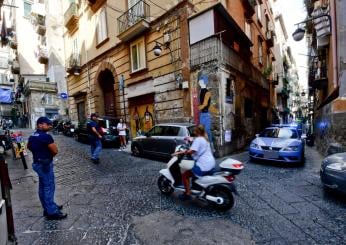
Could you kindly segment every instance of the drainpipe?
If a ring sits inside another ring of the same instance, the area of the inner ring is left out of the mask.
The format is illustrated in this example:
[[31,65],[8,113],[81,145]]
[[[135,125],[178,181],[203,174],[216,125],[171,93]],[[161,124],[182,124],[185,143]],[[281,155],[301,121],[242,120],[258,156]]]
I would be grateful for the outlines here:
[[[333,80],[334,88],[338,87],[339,86],[338,71],[337,49],[337,26],[336,9],[336,5],[335,0],[331,0],[333,1],[330,1],[331,5],[331,9],[330,14],[331,12],[332,23],[330,23],[332,27],[332,47],[333,65]],[[333,25],[334,23],[334,27]]]
[[88,107],[89,115],[91,115],[91,103],[90,99],[91,93],[90,75],[88,60],[88,52],[85,48],[86,63],[87,73],[88,89],[89,93],[88,100]]

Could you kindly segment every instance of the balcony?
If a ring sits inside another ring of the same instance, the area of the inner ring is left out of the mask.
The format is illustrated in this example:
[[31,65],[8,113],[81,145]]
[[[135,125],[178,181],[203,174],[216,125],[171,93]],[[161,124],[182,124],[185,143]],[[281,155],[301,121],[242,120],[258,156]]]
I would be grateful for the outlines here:
[[40,24],[36,26],[36,33],[42,36],[44,36],[46,32],[46,27],[44,25],[40,25]]
[[39,63],[43,64],[47,64],[49,59],[48,56],[48,52],[46,47],[44,46],[40,46],[38,52],[38,59]]
[[78,27],[79,16],[78,15],[78,7],[76,3],[71,3],[69,7],[65,13],[64,16],[65,27],[71,32],[74,32]]
[[20,69],[19,62],[15,60],[16,61],[13,61],[11,69],[11,72],[14,74],[20,74]]
[[24,94],[28,94],[34,91],[43,93],[45,92],[56,93],[57,91],[57,83],[55,82],[47,82],[47,80],[43,81],[44,80],[30,80],[26,82],[23,88],[23,90]]
[[95,12],[107,1],[105,0],[88,0],[89,5],[91,9]]
[[76,53],[72,53],[68,59],[67,58],[66,65],[66,71],[71,75],[79,75],[81,71],[81,58],[80,54]]
[[118,25],[118,38],[123,41],[127,41],[131,39],[149,29],[149,24],[150,24],[149,20],[150,12],[150,6],[142,0],[140,0],[126,12],[117,19]]
[[328,82],[328,75],[327,64],[323,61],[317,61],[319,62],[315,63],[310,67],[309,72],[309,86],[316,89],[323,89],[327,86]]
[[18,48],[18,44],[16,39],[12,39],[14,40],[11,40],[9,44],[12,49],[16,50]]
[[274,38],[275,34],[274,31],[272,31],[268,30],[266,33],[266,43],[268,48],[269,48],[273,47],[275,42]]
[[245,16],[250,19],[255,13],[256,0],[241,0],[242,3],[245,9]]
[[229,66],[238,71],[242,73],[249,79],[257,83],[265,89],[269,89],[268,80],[263,76],[261,72],[250,63],[241,58],[239,54],[231,48],[227,47],[224,43],[220,41],[217,36],[213,36],[200,41],[190,46],[190,65],[193,70],[203,64],[212,63],[218,64],[219,62],[223,65]]

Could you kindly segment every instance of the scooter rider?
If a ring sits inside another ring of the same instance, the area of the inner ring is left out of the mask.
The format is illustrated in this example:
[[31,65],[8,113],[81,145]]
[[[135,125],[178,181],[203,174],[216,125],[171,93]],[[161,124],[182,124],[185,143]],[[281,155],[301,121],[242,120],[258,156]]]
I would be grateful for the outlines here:
[[185,189],[185,193],[180,196],[180,199],[187,200],[191,199],[190,180],[191,176],[202,176],[210,174],[215,167],[215,159],[212,152],[209,141],[208,142],[208,137],[204,128],[203,125],[198,125],[195,129],[194,133],[195,133],[196,137],[193,141],[192,146],[188,150],[177,153],[174,155],[187,154],[191,154],[195,162],[193,168],[182,173],[182,179]]

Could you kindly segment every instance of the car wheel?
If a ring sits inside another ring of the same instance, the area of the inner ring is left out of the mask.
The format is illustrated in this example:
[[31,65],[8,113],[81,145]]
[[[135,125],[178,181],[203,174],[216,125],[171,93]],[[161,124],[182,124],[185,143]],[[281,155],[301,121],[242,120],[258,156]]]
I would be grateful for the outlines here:
[[142,155],[142,150],[138,144],[133,144],[131,148],[132,153],[134,156],[139,157]]

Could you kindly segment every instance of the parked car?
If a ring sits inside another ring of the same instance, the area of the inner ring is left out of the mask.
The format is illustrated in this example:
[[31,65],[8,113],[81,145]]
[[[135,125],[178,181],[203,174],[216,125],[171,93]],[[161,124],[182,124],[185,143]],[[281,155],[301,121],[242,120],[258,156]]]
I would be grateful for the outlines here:
[[[108,146],[119,147],[120,145],[120,139],[118,135],[118,132],[116,128],[117,124],[119,121],[118,119],[110,117],[98,117],[99,121],[98,121],[102,131],[103,135],[102,140],[101,138],[102,143],[104,146]],[[88,142],[88,132],[87,125],[88,121],[82,123],[81,124],[80,122],[77,128],[75,128],[74,137],[77,141],[86,142]]]
[[344,153],[339,153],[330,155],[323,160],[321,165],[320,174],[321,180],[324,186],[330,189],[332,189],[337,190],[346,194],[346,152],[342,152]]
[[172,153],[174,152],[176,146],[185,143],[185,137],[193,137],[193,133],[196,126],[192,124],[174,123],[169,124],[158,124],[148,131],[145,135],[134,138],[131,144],[131,150],[134,156],[153,155],[162,157],[166,158],[170,158]]
[[266,128],[262,133],[258,134],[254,140],[250,143],[249,153],[250,159],[257,159],[277,161],[291,163],[304,163],[304,153],[305,145],[304,141],[301,137],[296,127],[290,127],[286,125],[281,126],[274,126]]

